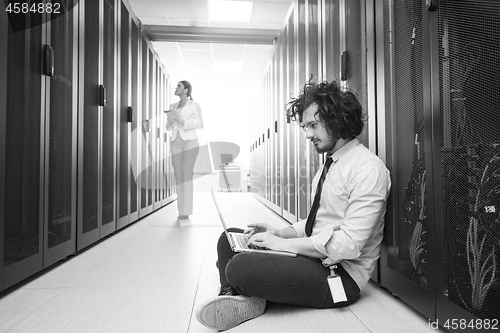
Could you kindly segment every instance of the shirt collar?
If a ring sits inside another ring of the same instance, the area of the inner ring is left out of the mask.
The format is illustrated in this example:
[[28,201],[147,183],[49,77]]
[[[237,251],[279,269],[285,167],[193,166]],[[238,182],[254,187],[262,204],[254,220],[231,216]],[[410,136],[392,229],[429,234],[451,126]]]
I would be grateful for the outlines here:
[[349,151],[354,148],[360,144],[360,142],[358,138],[354,138],[343,146],[333,154],[328,156],[327,157],[327,158],[331,157],[334,163],[337,163],[338,160]]

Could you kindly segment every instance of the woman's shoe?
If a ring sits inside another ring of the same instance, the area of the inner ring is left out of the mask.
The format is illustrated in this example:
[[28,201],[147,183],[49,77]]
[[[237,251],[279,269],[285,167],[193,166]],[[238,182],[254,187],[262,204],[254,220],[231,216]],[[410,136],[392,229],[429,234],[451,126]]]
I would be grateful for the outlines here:
[[184,220],[189,218],[189,215],[179,215],[178,218],[180,220]]
[[217,330],[227,330],[233,328],[246,321],[260,316],[265,312],[266,304],[266,300],[261,298],[240,295],[236,296],[219,296],[213,299],[206,301],[198,306],[196,310],[196,318],[201,324],[209,328]]

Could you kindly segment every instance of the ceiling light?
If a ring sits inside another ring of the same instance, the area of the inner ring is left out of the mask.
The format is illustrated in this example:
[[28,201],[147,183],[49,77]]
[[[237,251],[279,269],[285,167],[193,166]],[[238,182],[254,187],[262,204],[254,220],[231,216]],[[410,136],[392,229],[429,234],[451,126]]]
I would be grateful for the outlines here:
[[213,0],[209,0],[209,17],[210,21],[238,22],[249,22],[251,17],[253,2],[249,1],[241,1]]
[[231,71],[235,72],[243,70],[242,69],[243,65],[241,61],[214,61],[213,63],[215,72],[216,71]]

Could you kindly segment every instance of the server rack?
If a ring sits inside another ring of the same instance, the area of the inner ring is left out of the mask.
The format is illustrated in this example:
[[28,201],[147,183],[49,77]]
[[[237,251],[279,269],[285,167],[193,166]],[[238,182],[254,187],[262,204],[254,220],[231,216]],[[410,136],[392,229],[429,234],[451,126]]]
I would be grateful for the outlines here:
[[498,177],[499,157],[498,103],[500,98],[500,66],[498,60],[500,49],[500,5],[495,1],[434,2],[412,1],[407,7],[396,1],[386,1],[378,5],[380,34],[376,39],[384,46],[383,59],[377,66],[384,69],[383,84],[377,103],[386,110],[383,131],[388,139],[385,152],[393,180],[393,188],[388,212],[385,245],[381,263],[381,283],[416,309],[449,331],[469,330],[486,331],[498,322],[498,257],[497,246],[500,235],[498,212],[500,182]]
[[[306,141],[304,131],[299,130],[295,137],[297,148],[296,154],[297,164],[297,176],[298,180],[297,187],[297,207],[298,221],[307,218],[308,207],[310,207],[310,197],[311,179],[309,178],[310,172],[310,146]],[[306,73],[306,56],[308,49],[306,37],[306,25],[307,23],[306,0],[298,0],[296,3],[294,30],[295,39],[294,43],[295,49],[295,85],[296,97],[299,95],[304,84],[310,77],[310,73]]]
[[[85,88],[79,90],[79,130],[78,201],[78,206],[82,208],[78,211],[77,224],[77,248],[81,249],[89,245],[116,230],[114,181],[114,173],[116,157],[115,150],[115,136],[116,132],[115,117],[116,113],[114,97],[114,79],[115,69],[114,60],[116,56],[115,35],[115,4],[108,2],[84,1],[79,4],[84,9],[80,11],[80,55],[83,60],[79,62],[80,69],[79,74],[80,86]],[[107,45],[109,54],[104,55],[104,44],[106,38]],[[104,67],[105,63],[108,66],[105,73]],[[106,15],[107,26],[104,25]]]
[[136,18],[130,18],[131,36],[130,42],[131,52],[131,65],[130,84],[130,98],[129,100],[131,108],[129,110],[131,116],[128,121],[132,127],[128,128],[128,152],[135,158],[130,159],[130,164],[128,164],[129,173],[130,199],[130,218],[129,222],[135,222],[139,217],[140,194],[139,179],[141,144],[142,133],[140,125],[141,117],[142,94],[140,93],[141,73],[141,62],[143,61],[141,57],[141,44],[140,23]]
[[43,99],[46,81],[38,64],[42,63],[41,54],[42,46],[45,42],[45,27],[41,26],[42,16],[9,16],[3,9],[0,14],[0,40],[7,41],[6,46],[0,49],[0,130],[0,217],[1,221],[0,236],[2,243],[0,250],[1,261],[0,270],[0,288],[5,288],[43,268],[43,225],[43,191],[44,157],[43,153],[45,132],[44,126],[45,116]]
[[422,25],[423,1],[413,1],[403,3],[396,1],[386,1],[378,4],[379,15],[384,19],[378,21],[379,31],[383,31],[378,40],[384,47],[384,57],[378,60],[378,68],[383,68],[385,83],[379,91],[378,100],[385,103],[385,147],[386,163],[391,173],[392,187],[387,210],[384,243],[381,256],[380,275],[381,284],[430,318],[435,318],[434,288],[434,260],[427,254],[434,252],[433,232],[429,227],[432,223],[428,205],[431,193],[426,185],[433,175],[428,169],[430,159],[430,146],[427,140],[429,134],[424,122],[424,106],[429,93],[424,88],[424,68],[428,68],[424,62],[424,51]]
[[46,88],[45,113],[46,117],[45,128],[46,138],[43,149],[45,153],[44,192],[43,246],[44,262],[43,266],[46,267],[74,252],[76,241],[76,198],[75,191],[76,187],[77,147],[77,109],[78,93],[77,86],[78,70],[75,59],[78,55],[78,9],[74,1],[68,1],[67,6],[73,9],[67,14],[58,16],[45,25],[47,33],[46,45],[53,53],[54,76],[45,76]]
[[[6,47],[0,50],[0,159],[0,291],[5,289],[138,219],[139,197],[136,174],[142,165],[140,143],[143,138],[151,143],[153,138],[137,133],[142,101],[138,88],[142,79],[141,65],[146,62],[147,98],[155,99],[150,115],[160,119],[154,121],[157,137],[163,120],[159,117],[161,104],[160,92],[165,91],[165,100],[171,98],[168,76],[154,53],[147,37],[141,33],[140,23],[129,10],[128,4],[117,0],[83,1],[68,0],[62,8],[62,15],[36,14],[10,15],[3,8],[0,14],[0,39],[6,42]],[[148,212],[172,201],[172,170],[168,159],[162,168],[156,166],[147,172],[151,184],[148,188]],[[155,160],[169,155],[168,139],[164,142],[153,142]],[[147,56],[142,58],[141,49],[147,50]],[[160,178],[165,184],[162,197]],[[153,189],[157,203],[152,206]]]
[[[137,149],[132,150],[132,133],[137,127],[137,98],[131,103],[131,95],[134,96],[132,92],[131,85],[137,81],[138,73],[137,69],[138,57],[138,30],[136,29],[135,34],[131,31],[132,21],[130,17],[129,12],[125,4],[121,3],[119,7],[120,27],[118,35],[120,53],[119,62],[119,69],[117,72],[121,89],[116,93],[119,97],[118,138],[118,166],[117,170],[118,176],[118,199],[117,203],[118,209],[118,216],[117,227],[122,228],[130,223],[131,214],[137,211],[137,193],[135,193],[135,211],[132,207],[134,202],[132,184],[135,184],[134,172],[138,172],[138,162],[128,156],[137,156]],[[132,66],[136,67],[134,72]]]
[[[286,199],[288,203],[288,209],[285,209],[286,213],[285,218],[292,223],[298,221],[298,207],[297,203],[298,186],[297,181],[298,177],[297,152],[297,139],[299,128],[293,124],[289,118],[287,118],[286,134],[287,148],[287,155],[286,166],[284,167],[287,171],[287,177],[289,181],[286,185]],[[283,89],[286,93],[285,97],[286,99],[286,104],[292,96],[296,97],[298,91],[296,86],[295,77],[296,66],[295,59],[296,52],[295,43],[295,8],[290,12],[287,27],[287,33],[288,37],[287,42],[287,56],[286,60],[287,68],[286,84]]]
[[500,302],[500,251],[500,131],[499,127],[500,83],[500,4],[496,1],[466,1],[458,3],[450,1],[436,1],[437,8],[428,15],[431,66],[437,70],[430,72],[429,79],[433,85],[430,117],[434,125],[433,138],[435,182],[433,188],[435,195],[436,246],[435,261],[443,264],[436,267],[436,318],[442,326],[451,331],[473,330],[486,332],[498,326]]
[[[299,84],[308,80],[314,83],[318,83],[321,79],[320,75],[322,72],[322,57],[321,30],[321,18],[322,8],[320,0],[307,0],[304,7],[306,20],[305,25],[305,44],[306,48],[305,57],[305,77],[301,80],[299,80]],[[306,169],[308,169],[307,180],[307,187],[309,190],[306,195],[308,199],[306,213],[302,215],[305,219],[312,203],[310,190],[312,185],[312,181],[320,165],[323,161],[323,156],[317,153],[308,141],[306,144],[306,153],[308,158],[306,161]],[[306,142],[305,135],[303,132],[303,138]]]

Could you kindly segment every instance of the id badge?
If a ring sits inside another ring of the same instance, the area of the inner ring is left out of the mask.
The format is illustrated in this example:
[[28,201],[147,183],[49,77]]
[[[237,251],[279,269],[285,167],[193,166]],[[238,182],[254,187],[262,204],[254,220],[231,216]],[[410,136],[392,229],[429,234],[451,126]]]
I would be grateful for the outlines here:
[[347,299],[344,288],[342,282],[341,277],[335,273],[334,269],[338,268],[337,267],[336,265],[331,265],[333,266],[330,266],[331,273],[327,278],[327,280],[332,297],[334,303],[337,303],[347,301]]

